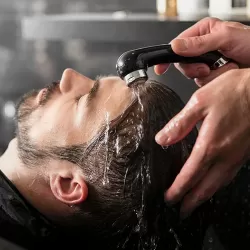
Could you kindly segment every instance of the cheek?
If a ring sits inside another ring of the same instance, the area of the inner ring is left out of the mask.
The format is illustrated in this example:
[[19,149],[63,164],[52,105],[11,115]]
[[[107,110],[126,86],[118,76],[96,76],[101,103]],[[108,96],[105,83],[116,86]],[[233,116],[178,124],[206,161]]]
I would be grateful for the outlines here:
[[42,111],[36,113],[32,118],[31,127],[29,135],[32,141],[37,144],[56,146],[65,145],[66,143],[68,134],[70,134],[72,129],[71,123],[72,119],[72,112],[68,112],[60,110],[55,107],[50,107],[52,108],[42,110]]
[[75,120],[73,121],[74,133],[70,134],[75,137],[74,138],[74,142],[79,141],[77,142],[84,143],[90,141],[99,131],[101,127],[104,122],[105,118],[103,114],[102,110],[96,108],[90,107],[80,109],[75,116]]
[[118,96],[118,98],[116,95],[112,95],[103,106],[102,113],[103,111],[103,116],[109,116],[110,120],[113,120],[119,116],[127,109],[134,99],[131,95]]

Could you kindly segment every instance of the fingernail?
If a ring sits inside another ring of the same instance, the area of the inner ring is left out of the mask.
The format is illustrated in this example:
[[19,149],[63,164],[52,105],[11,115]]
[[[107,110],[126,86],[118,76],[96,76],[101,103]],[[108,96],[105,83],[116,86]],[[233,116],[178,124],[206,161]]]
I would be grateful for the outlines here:
[[173,42],[175,43],[175,47],[180,51],[185,51],[189,48],[188,47],[186,40],[182,39],[177,39]]
[[167,145],[165,145],[166,144],[169,140],[168,136],[164,135],[166,134],[158,133],[155,137],[156,142],[161,145],[162,145],[163,143],[166,147]]

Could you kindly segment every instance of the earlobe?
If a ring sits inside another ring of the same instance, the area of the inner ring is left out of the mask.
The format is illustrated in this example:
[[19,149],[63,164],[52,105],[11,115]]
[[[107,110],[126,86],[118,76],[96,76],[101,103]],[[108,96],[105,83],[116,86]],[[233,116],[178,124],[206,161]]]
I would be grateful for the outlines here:
[[88,188],[86,183],[82,176],[73,176],[68,175],[63,176],[59,174],[53,174],[50,178],[50,187],[52,192],[56,199],[68,205],[77,205],[83,202],[87,199],[88,193]]

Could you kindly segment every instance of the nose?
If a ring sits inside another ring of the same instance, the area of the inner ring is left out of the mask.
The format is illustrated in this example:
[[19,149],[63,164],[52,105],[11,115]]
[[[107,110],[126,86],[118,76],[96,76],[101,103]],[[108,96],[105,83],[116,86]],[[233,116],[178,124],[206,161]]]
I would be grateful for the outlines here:
[[62,76],[59,87],[60,87],[60,90],[62,93],[75,92],[79,94],[81,93],[82,94],[88,93],[92,87],[93,83],[93,80],[77,72],[72,69],[67,69],[63,72]]

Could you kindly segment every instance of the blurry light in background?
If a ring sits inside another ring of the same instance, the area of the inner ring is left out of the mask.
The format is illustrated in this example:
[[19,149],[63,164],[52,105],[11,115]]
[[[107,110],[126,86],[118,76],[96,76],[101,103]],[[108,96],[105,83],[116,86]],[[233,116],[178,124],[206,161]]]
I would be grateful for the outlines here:
[[37,1],[33,1],[31,4],[31,7],[34,14],[44,14],[47,8],[47,2],[44,0],[35,0]]
[[86,42],[83,40],[76,39],[72,39],[67,41],[63,44],[63,53],[64,57],[69,59],[77,61],[81,61],[82,59],[86,57],[86,50],[85,52]]
[[14,118],[16,110],[15,107],[15,103],[11,101],[7,101],[3,106],[3,113],[4,117],[9,118]]
[[66,13],[75,13],[86,12],[88,10],[88,6],[87,1],[85,1],[79,0],[81,1],[77,1],[71,2],[73,1],[68,1],[68,2],[64,4],[64,8]]

